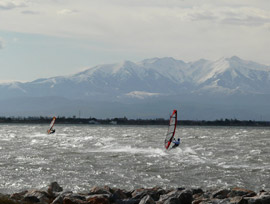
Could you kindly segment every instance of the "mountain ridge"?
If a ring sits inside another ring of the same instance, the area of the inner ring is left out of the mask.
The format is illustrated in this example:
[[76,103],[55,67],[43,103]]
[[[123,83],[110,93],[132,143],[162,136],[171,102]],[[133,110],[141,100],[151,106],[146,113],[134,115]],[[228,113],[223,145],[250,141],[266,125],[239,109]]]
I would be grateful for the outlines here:
[[[14,85],[19,86],[23,84],[40,84],[48,82],[52,85],[53,84],[61,83],[67,80],[77,82],[93,82],[94,78],[99,77],[101,74],[103,79],[114,77],[118,80],[125,80],[131,76],[135,76],[141,80],[150,76],[156,79],[164,78],[168,79],[172,82],[179,84],[184,83],[192,83],[196,85],[202,84],[212,78],[217,80],[218,77],[225,72],[230,75],[231,78],[235,78],[240,75],[241,75],[247,78],[255,75],[255,72],[260,72],[261,76],[257,74],[257,80],[260,80],[264,77],[263,74],[267,73],[266,78],[268,81],[270,78],[270,66],[263,65],[250,61],[243,60],[236,56],[229,58],[222,58],[216,61],[212,61],[201,59],[197,61],[187,63],[183,61],[168,57],[162,58],[156,58],[146,59],[136,63],[129,61],[125,61],[120,63],[100,65],[92,67],[88,69],[69,76],[59,76],[48,78],[42,78],[29,82],[17,82],[0,84],[2,86]],[[254,71],[251,73],[247,73],[247,71]]]
[[[215,100],[215,108],[219,113],[228,112],[229,107],[235,112],[239,111],[233,107],[236,103],[241,105],[241,97],[235,96],[248,96],[253,97],[259,95],[265,95],[266,99],[270,94],[270,66],[264,65],[251,61],[243,60],[236,56],[228,58],[221,58],[215,61],[211,61],[203,59],[192,62],[186,62],[169,57],[147,59],[137,62],[125,61],[113,64],[98,65],[72,75],[47,78],[42,78],[29,82],[17,82],[0,84],[0,100],[20,100],[20,98],[49,98],[54,101],[54,97],[61,97],[61,103],[65,103],[63,98],[73,101],[78,101],[78,107],[84,104],[83,107],[87,109],[87,104],[93,105],[97,109],[103,110],[102,103],[109,107],[111,103],[127,104],[123,106],[135,111],[137,106],[141,111],[150,111],[145,109],[151,109],[148,104],[158,107],[156,111],[163,108],[166,109],[184,104],[193,112],[191,104],[195,107],[201,107],[200,111],[196,110],[198,115],[203,114],[199,111],[204,112],[203,105],[199,103],[204,100],[206,105],[213,102],[210,100]],[[256,104],[253,99],[252,103],[245,105],[243,112],[249,112],[251,107],[255,112],[256,117],[262,113],[261,109],[257,112]],[[221,104],[221,98],[228,102],[228,108]],[[58,112],[51,104],[46,108]],[[0,114],[8,114],[8,112],[0,111]],[[31,100],[28,100],[29,106],[31,106]],[[263,106],[268,107],[266,101]],[[115,105],[118,109],[122,106]],[[38,103],[34,105],[38,108]],[[233,100],[237,97],[238,101]],[[68,104],[77,104],[69,102]],[[5,102],[6,106],[10,105]],[[153,114],[155,110],[151,110]],[[47,107],[40,107],[43,109]]]

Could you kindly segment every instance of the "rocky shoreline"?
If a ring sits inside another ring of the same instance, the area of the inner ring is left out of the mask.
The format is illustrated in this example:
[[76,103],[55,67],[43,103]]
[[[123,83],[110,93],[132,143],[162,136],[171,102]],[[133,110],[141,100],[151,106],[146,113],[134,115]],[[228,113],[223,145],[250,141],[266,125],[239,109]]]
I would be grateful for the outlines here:
[[32,204],[36,203],[43,204],[270,204],[270,191],[266,191],[262,190],[257,193],[253,191],[241,188],[223,189],[216,189],[204,191],[200,188],[196,189],[177,188],[165,189],[159,187],[135,189],[131,191],[117,188],[111,188],[107,186],[101,187],[93,187],[89,189],[89,192],[77,193],[70,191],[63,191],[63,189],[57,182],[53,182],[48,186],[47,190],[28,190],[21,192],[8,195],[0,194],[0,204]]

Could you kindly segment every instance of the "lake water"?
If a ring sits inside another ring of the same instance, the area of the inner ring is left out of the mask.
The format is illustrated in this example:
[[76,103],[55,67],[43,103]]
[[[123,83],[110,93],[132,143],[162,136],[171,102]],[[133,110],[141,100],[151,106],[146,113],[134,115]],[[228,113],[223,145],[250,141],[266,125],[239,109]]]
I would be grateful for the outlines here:
[[164,149],[164,139],[167,130],[167,126],[128,126],[70,125],[55,125],[56,133],[51,135],[46,135],[47,125],[0,125],[0,193],[8,193],[17,192],[26,189],[47,187],[50,182],[56,181],[66,190],[81,192],[86,191],[95,185],[100,186],[106,185],[123,189],[131,189],[141,187],[149,187],[160,186],[164,188],[175,187],[200,187],[204,189],[227,187],[242,187],[257,191],[264,189],[270,191],[270,128],[238,127],[187,127],[179,126],[176,132],[176,137],[182,137],[182,142],[178,148],[169,151]]

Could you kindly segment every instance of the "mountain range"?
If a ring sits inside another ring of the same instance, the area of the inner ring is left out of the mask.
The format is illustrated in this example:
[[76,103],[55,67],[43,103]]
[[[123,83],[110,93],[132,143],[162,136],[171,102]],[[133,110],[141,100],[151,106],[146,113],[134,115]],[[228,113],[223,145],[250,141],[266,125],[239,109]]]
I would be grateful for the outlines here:
[[62,116],[72,116],[106,118],[118,117],[139,118],[167,118],[172,109],[179,109],[179,119],[206,120],[211,120],[225,118],[233,118],[245,120],[270,120],[270,66],[264,65],[254,62],[241,59],[236,56],[229,58],[222,58],[216,61],[211,61],[203,59],[189,63],[171,58],[158,58],[146,59],[136,63],[129,61],[113,64],[99,65],[73,75],[38,79],[34,81],[24,83],[20,82],[4,83],[0,84],[0,116],[49,116],[53,115]]

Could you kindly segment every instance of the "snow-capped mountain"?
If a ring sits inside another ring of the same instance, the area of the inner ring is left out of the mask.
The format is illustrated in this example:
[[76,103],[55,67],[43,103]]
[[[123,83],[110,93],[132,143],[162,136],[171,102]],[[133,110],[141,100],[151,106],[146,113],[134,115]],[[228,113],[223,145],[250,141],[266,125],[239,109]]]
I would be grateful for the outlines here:
[[228,93],[232,93],[236,91],[248,94],[249,93],[258,93],[263,94],[265,93],[270,94],[270,73],[269,69],[270,67],[249,61],[244,61],[239,58],[234,56],[234,57],[225,59],[221,59],[215,62],[211,63],[210,67],[204,73],[199,79],[198,81],[202,89],[209,89],[212,91],[218,91]]
[[[184,95],[186,100],[195,103],[204,102],[208,96],[219,98],[226,98],[230,101],[234,101],[235,96],[260,95],[270,96],[270,67],[250,61],[243,60],[235,56],[230,58],[223,58],[216,61],[211,61],[202,59],[194,62],[187,63],[183,61],[170,58],[159,58],[147,59],[136,63],[129,61],[116,64],[109,64],[96,66],[74,75],[66,76],[61,76],[44,79],[38,79],[34,81],[25,83],[16,82],[3,84],[0,84],[0,100],[6,100],[14,98],[45,97],[51,98],[60,97],[72,100],[103,102],[107,104],[112,103],[138,104],[149,103],[149,100],[155,104],[159,101],[168,100],[173,104],[173,100],[180,105]],[[242,101],[239,98],[238,102]],[[195,99],[193,97],[200,97]]]

